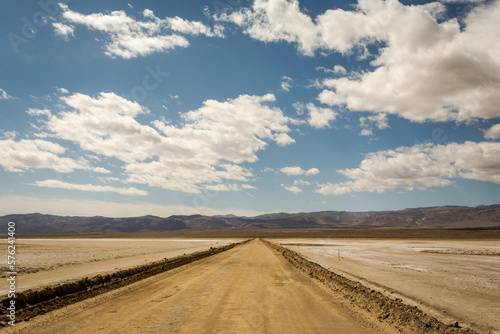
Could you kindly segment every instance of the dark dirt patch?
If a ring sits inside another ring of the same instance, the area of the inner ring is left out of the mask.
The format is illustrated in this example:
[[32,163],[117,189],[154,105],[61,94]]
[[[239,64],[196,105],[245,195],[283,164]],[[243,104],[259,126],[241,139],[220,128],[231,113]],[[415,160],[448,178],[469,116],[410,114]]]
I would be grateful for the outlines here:
[[487,256],[500,256],[500,251],[492,250],[479,250],[457,249],[424,249],[426,250],[421,250],[422,253],[433,253],[440,254],[461,255],[466,255]]

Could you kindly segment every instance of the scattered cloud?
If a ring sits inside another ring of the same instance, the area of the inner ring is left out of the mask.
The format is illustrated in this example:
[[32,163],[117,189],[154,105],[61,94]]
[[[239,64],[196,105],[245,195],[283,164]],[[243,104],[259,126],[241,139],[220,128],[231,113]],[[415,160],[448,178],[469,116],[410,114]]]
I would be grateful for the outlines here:
[[388,128],[389,126],[387,118],[387,115],[383,113],[379,113],[381,114],[377,114],[365,117],[361,117],[360,120],[360,126],[362,129],[360,133],[360,135],[368,136],[373,134],[373,126],[375,126],[380,130]]
[[40,187],[57,188],[75,190],[94,192],[112,192],[124,195],[144,196],[149,195],[147,191],[140,190],[132,187],[128,188],[120,188],[111,186],[107,186],[86,184],[77,184],[69,183],[58,180],[46,180],[42,181],[35,181],[32,185]]
[[41,109],[31,108],[26,111],[26,112],[28,115],[35,116],[44,116],[51,117],[52,115],[51,111],[47,109]]
[[14,131],[8,131],[0,130],[0,137],[4,139],[15,139],[18,134],[17,132],[13,130]]
[[71,10],[64,4],[59,4],[62,10],[62,16],[63,22],[54,22],[53,26],[56,33],[67,40],[69,35],[74,35],[74,25],[82,25],[92,30],[98,31],[107,36],[105,47],[105,54],[113,58],[118,57],[128,59],[146,55],[156,52],[166,52],[175,48],[189,46],[188,40],[180,34],[191,35],[204,35],[208,37],[224,37],[222,28],[219,24],[212,28],[208,27],[201,22],[185,20],[179,17],[167,17],[163,19],[158,18],[151,10],[146,9],[142,12],[143,20],[137,20],[128,16],[123,10],[114,11],[109,14],[97,13],[85,15]]
[[493,125],[492,127],[485,131],[484,136],[487,139],[499,139],[500,137],[500,124],[495,124],[497,125]]
[[326,73],[332,74],[345,75],[347,74],[347,71],[343,66],[339,65],[335,65],[333,69],[331,69],[324,67],[317,67],[316,70],[320,70]]
[[274,169],[269,167],[265,167],[262,171],[262,172],[267,173],[276,173],[278,172]]
[[308,170],[305,173],[306,176],[315,175],[319,174],[320,172],[321,171],[317,168],[312,168]]
[[301,168],[297,166],[292,166],[294,167],[282,167],[280,171],[284,174],[290,176],[304,175],[304,174],[308,176],[313,175],[315,175],[319,173],[319,169],[315,168],[312,168],[306,171]]
[[452,179],[457,178],[492,182],[500,184],[500,143],[492,142],[466,142],[462,144],[455,143],[444,145],[417,145],[410,147],[403,147],[393,150],[381,151],[368,154],[358,168],[337,171],[352,180],[335,184],[329,183],[320,184],[316,192],[324,195],[333,194],[338,195],[356,192],[375,192],[382,193],[389,189],[401,189],[412,190],[416,188],[421,189],[426,189],[430,187],[443,187],[453,185]]
[[288,175],[300,175],[304,174],[305,171],[302,168],[295,166],[291,167],[284,167],[280,170],[283,174]]
[[289,91],[292,87],[292,85],[293,79],[287,76],[283,76],[282,79],[281,85],[280,86],[282,91],[289,92]]
[[257,188],[251,185],[246,184],[242,184],[241,187],[244,189],[257,189]]
[[288,1],[284,0],[255,0],[251,8],[243,8],[241,10],[214,16],[215,19],[224,22],[231,22],[243,28],[244,33],[257,40],[265,42],[270,42],[285,41],[291,43],[297,43],[300,52],[306,55],[312,56],[319,43],[318,38],[317,29],[311,18],[300,11],[299,4],[297,0]]
[[302,192],[302,189],[296,186],[286,186],[282,185],[286,190],[295,194]]
[[62,156],[67,150],[58,144],[48,141],[39,139],[31,140],[24,139],[19,141],[11,139],[0,140],[0,166],[10,172],[24,172],[31,169],[51,169],[61,173],[70,173],[76,170],[88,170],[100,173],[108,173],[110,172],[102,168],[97,168],[90,166],[88,162],[82,158],[78,161],[67,157]]
[[0,88],[0,100],[3,99],[9,99],[13,97],[11,96],[8,94],[7,93],[7,92]]
[[302,180],[294,180],[294,185],[297,186],[310,186],[311,184],[310,182]]
[[58,22],[53,22],[52,25],[56,34],[57,35],[61,37],[66,41],[69,41],[69,36],[75,37],[74,36],[74,27],[69,25],[66,25],[62,23]]
[[220,191],[238,191],[242,189],[236,184],[217,184],[215,185],[206,185],[205,188],[206,189],[211,191],[215,191],[219,192]]
[[100,178],[98,179],[104,183],[110,183],[121,182],[122,180],[118,179],[120,178],[114,177],[99,177]]
[[485,0],[437,0],[439,1],[447,3],[481,3],[487,1]]
[[311,126],[317,129],[325,128],[330,126],[330,121],[335,121],[337,113],[329,108],[317,107],[312,103],[308,103],[306,106],[309,114],[309,118],[307,120],[310,125]]
[[305,109],[305,104],[301,102],[295,102],[291,105],[295,108],[297,115],[299,115],[299,116],[304,114],[306,107]]

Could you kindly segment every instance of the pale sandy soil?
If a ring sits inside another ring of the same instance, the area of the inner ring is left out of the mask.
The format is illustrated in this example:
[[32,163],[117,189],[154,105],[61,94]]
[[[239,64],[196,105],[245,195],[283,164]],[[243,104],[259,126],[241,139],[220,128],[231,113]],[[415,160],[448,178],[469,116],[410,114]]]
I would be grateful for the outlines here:
[[46,314],[5,329],[6,333],[204,333],[343,333],[395,333],[393,329],[377,322],[371,315],[353,312],[345,301],[292,265],[275,251],[258,239],[218,254],[149,278],[127,286]]
[[[136,266],[147,263],[207,249],[232,243],[237,240],[223,239],[216,240],[200,239],[23,239],[17,239],[16,244],[16,267],[18,273],[16,283],[16,291],[20,292],[25,290],[83,278]],[[0,294],[4,295],[7,291],[7,282],[4,278],[7,272],[7,255],[0,263]],[[0,240],[0,249],[7,249],[7,240]]]
[[299,253],[306,258],[348,278],[357,280],[365,285],[399,298],[410,304],[415,305],[446,323],[457,321],[483,333],[500,333],[500,255],[500,241],[473,241],[413,240],[409,241],[397,240],[379,240],[289,239],[274,239],[273,241]]

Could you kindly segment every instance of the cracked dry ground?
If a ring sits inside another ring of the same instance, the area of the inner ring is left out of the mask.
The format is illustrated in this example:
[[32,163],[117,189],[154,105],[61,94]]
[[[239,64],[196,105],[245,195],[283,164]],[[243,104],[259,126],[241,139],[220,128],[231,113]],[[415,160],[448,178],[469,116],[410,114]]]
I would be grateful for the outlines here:
[[378,322],[369,315],[352,310],[348,303],[292,265],[265,243],[257,239],[224,252],[87,300],[66,307],[32,319],[28,322],[18,324],[13,332],[30,333],[396,333],[394,329]]

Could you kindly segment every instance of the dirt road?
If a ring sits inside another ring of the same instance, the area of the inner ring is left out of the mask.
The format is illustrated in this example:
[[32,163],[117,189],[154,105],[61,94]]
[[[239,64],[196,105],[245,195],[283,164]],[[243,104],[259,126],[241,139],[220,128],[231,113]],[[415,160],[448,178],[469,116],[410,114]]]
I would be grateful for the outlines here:
[[[111,239],[107,238],[99,239],[21,239],[16,242],[16,248],[18,275],[16,291],[20,292],[30,289],[40,289],[44,287],[105,273],[138,266],[150,262],[206,250],[213,246],[217,247],[239,241],[234,239],[213,240],[207,239]],[[8,269],[6,261],[2,267],[0,264],[0,295],[5,296],[10,286],[6,280]],[[7,249],[7,239],[0,240],[0,249]]]
[[35,318],[26,323],[19,323],[12,332],[33,333],[219,333],[381,333],[393,331],[345,308],[347,304],[287,262],[276,252],[258,239],[244,245],[105,294]]

